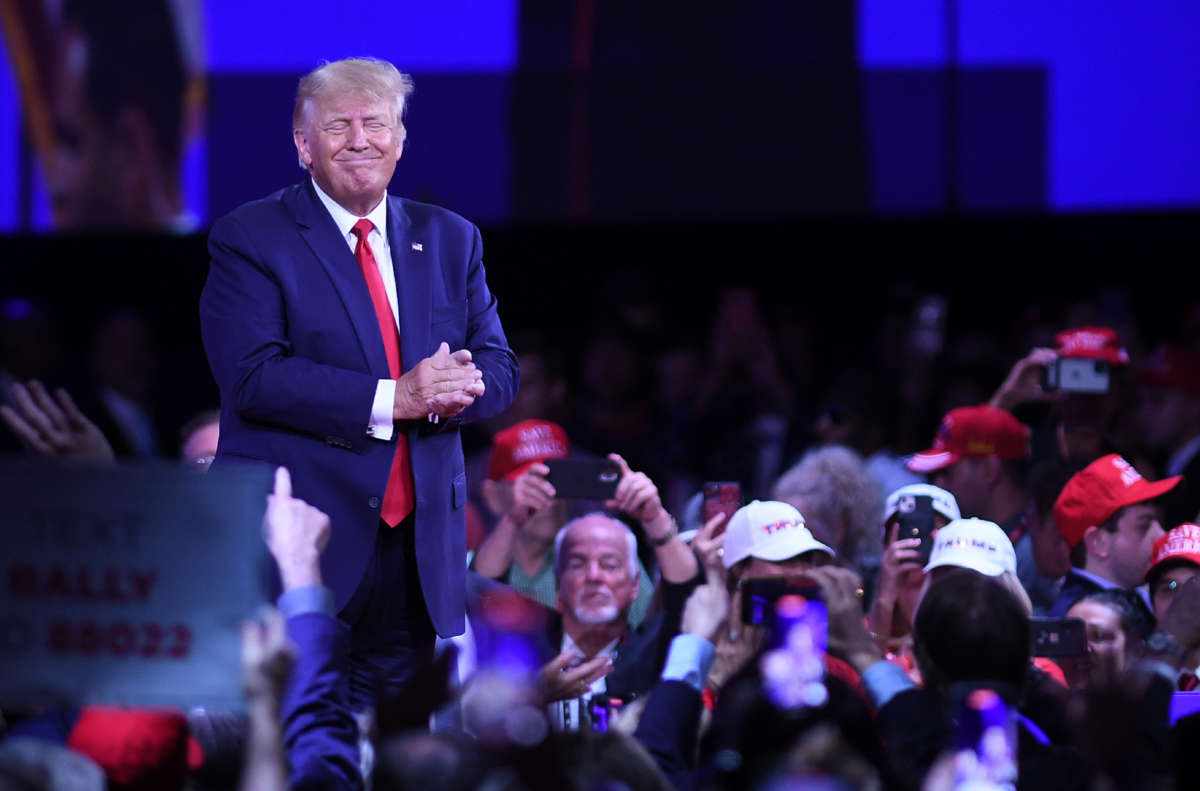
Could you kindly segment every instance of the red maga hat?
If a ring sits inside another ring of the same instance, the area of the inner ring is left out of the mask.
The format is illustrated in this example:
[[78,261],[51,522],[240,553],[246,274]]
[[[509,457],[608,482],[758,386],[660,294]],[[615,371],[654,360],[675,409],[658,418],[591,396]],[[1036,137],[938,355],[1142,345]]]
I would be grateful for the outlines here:
[[1112,517],[1120,508],[1155,499],[1175,487],[1183,477],[1177,476],[1153,482],[1145,480],[1124,458],[1116,454],[1109,454],[1093,462],[1071,478],[1055,501],[1053,512],[1060,533],[1072,548],[1076,546],[1090,527],[1098,527]]
[[1060,357],[1105,360],[1114,365],[1123,365],[1129,363],[1129,357],[1125,349],[1120,346],[1116,331],[1106,327],[1081,327],[1057,333],[1055,340],[1055,351]]
[[503,479],[514,480],[534,464],[550,458],[563,458],[569,454],[569,442],[565,431],[561,426],[548,421],[531,419],[516,424],[494,435],[487,479],[495,481]]
[[1029,457],[1029,430],[1007,411],[987,405],[956,408],[945,415],[937,430],[932,448],[912,455],[905,464],[913,472],[928,473],[947,467],[963,458],[995,456],[1004,459],[1025,459]]
[[165,709],[127,708],[112,706],[84,706],[67,740],[68,747],[89,757],[101,767],[110,781],[125,788],[148,791],[181,788],[190,769],[198,768],[203,762],[203,753],[198,743],[190,736],[186,717],[182,711]]
[[1184,523],[1169,531],[1154,542],[1152,550],[1150,566],[1146,576],[1147,582],[1164,561],[1186,561],[1200,567],[1200,525],[1193,523]]

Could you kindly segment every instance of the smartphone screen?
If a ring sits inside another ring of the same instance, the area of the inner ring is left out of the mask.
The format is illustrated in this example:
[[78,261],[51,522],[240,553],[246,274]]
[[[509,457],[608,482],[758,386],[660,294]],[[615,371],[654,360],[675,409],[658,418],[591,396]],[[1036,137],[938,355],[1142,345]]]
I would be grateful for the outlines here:
[[703,489],[703,505],[702,524],[706,523],[718,513],[724,513],[727,521],[742,506],[742,501],[740,484],[736,482],[707,482]]
[[793,593],[785,593],[774,602],[768,647],[758,660],[763,692],[770,701],[780,708],[792,710],[823,705],[828,699],[828,691],[824,684],[824,657],[827,645],[828,625],[827,611],[823,601]]
[[1007,703],[994,691],[987,689],[976,689],[967,694],[959,707],[958,728],[956,741],[954,789],[1015,789],[1017,777],[1017,735],[1015,714]]

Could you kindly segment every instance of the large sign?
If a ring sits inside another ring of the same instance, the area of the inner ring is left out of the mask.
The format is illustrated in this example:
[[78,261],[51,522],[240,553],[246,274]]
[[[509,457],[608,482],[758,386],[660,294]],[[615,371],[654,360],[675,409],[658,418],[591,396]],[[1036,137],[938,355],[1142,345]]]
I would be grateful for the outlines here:
[[273,473],[269,468],[219,469],[203,474],[166,463],[96,468],[2,461],[0,470],[0,705],[98,703],[241,709],[240,623],[264,603],[267,557],[261,525]]

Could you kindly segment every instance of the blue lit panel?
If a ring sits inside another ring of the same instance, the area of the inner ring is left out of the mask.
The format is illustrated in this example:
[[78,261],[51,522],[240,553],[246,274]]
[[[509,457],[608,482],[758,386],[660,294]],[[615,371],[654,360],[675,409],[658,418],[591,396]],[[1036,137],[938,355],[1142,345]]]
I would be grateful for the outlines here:
[[0,36],[0,174],[6,174],[0,177],[0,232],[16,230],[18,221],[18,181],[20,117],[15,81],[4,39]]
[[859,62],[864,68],[885,67],[911,67],[941,65],[946,57],[944,42],[943,15],[945,0],[858,0],[858,40]]
[[1200,25],[1200,5],[1192,0],[1158,0],[1152,3],[1124,0],[1090,3],[1047,3],[1036,0],[967,0],[962,3],[961,49],[965,59],[974,64],[1038,60],[1047,65],[1050,78],[1049,138],[1051,206],[1072,209],[1200,205],[1200,118],[1200,49],[1196,46]]
[[361,0],[352,4],[290,0],[262,0],[251,3],[211,0],[205,4],[209,68],[214,71],[307,71],[322,61],[357,55],[372,55],[394,62],[401,70],[430,72],[510,70],[517,62],[518,0],[439,0],[432,2]]

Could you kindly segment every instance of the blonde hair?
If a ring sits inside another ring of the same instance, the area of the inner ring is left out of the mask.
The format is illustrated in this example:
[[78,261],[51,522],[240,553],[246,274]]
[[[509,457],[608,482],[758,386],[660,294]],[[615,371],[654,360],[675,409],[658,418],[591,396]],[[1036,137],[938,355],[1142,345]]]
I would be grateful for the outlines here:
[[[816,535],[832,534],[831,526],[840,523],[844,525],[845,533],[833,548],[841,565],[853,567],[866,545],[869,537],[875,534],[883,507],[883,496],[867,470],[861,456],[850,448],[838,445],[829,445],[810,450],[777,480],[771,491],[772,499],[794,504],[804,515],[809,528]],[[797,503],[803,499],[803,508]]]
[[395,122],[402,138],[404,134],[402,120],[407,98],[414,90],[413,79],[388,62],[377,58],[362,57],[326,62],[301,78],[297,91],[293,116],[293,129],[299,129],[307,121],[311,106],[323,96],[334,94],[360,95],[373,102],[391,102],[395,109]]

